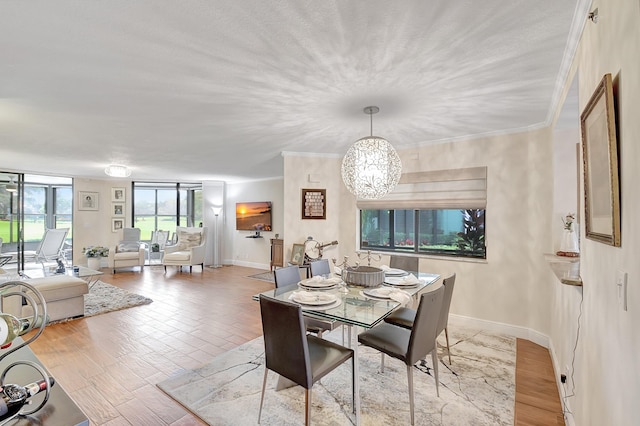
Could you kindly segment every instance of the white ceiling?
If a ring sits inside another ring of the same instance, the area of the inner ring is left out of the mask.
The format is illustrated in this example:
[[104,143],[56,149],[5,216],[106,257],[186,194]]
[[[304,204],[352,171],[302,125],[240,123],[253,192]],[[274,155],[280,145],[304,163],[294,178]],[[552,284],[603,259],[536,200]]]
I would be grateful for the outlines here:
[[113,162],[131,166],[134,180],[234,181],[282,176],[282,151],[343,155],[354,140],[369,134],[369,117],[361,111],[367,104],[381,107],[373,122],[374,133],[388,139],[397,149],[487,134],[505,133],[548,125],[560,100],[574,46],[587,14],[588,0],[472,0],[338,1],[263,0],[175,1],[143,0],[77,1],[4,1],[0,7],[0,170],[18,170],[59,175],[105,178],[104,167]]

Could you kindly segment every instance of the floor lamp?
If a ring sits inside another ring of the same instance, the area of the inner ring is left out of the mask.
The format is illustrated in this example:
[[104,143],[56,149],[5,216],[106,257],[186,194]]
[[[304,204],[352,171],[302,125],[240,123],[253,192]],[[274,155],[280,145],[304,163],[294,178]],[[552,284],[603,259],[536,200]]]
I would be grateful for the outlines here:
[[219,268],[223,265],[220,264],[220,257],[219,250],[220,246],[218,230],[218,217],[222,209],[219,207],[212,207],[213,212],[215,216],[214,240],[214,261],[213,268]]

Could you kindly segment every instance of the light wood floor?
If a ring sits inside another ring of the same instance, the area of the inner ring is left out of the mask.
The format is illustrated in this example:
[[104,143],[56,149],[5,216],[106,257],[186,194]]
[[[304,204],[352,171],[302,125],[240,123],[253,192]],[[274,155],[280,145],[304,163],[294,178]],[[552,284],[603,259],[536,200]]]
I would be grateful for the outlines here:
[[516,388],[514,424],[518,426],[542,426],[561,425],[565,424],[553,367],[550,355],[547,349],[528,340],[517,339],[516,352]]
[[[67,391],[88,416],[92,425],[204,425],[201,421],[157,388],[157,383],[183,369],[195,368],[209,361],[215,356],[262,335],[258,304],[250,299],[253,294],[273,288],[273,284],[246,277],[264,271],[236,266],[216,269],[206,268],[202,274],[199,267],[195,267],[193,274],[177,272],[171,267],[166,274],[161,266],[144,267],[143,273],[126,271],[112,275],[104,269],[103,281],[154,299],[151,304],[51,326],[30,346],[63,388]],[[518,425],[537,424],[536,408],[518,411]]]

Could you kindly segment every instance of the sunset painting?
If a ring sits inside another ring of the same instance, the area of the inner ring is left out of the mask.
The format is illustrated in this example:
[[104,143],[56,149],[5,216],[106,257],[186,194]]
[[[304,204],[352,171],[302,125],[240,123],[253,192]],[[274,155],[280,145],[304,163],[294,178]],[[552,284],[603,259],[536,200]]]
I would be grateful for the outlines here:
[[264,231],[271,231],[271,202],[245,202],[245,203],[236,203],[236,229],[239,230]]

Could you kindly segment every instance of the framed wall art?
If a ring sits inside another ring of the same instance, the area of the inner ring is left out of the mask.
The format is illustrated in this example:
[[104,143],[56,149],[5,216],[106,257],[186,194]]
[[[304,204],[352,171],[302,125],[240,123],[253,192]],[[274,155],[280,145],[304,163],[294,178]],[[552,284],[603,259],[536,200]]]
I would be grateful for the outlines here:
[[326,219],[326,189],[302,189],[302,219]]
[[113,218],[112,221],[112,232],[117,232],[123,229],[124,227],[124,219],[118,218]]
[[99,192],[88,192],[78,191],[78,210],[95,211],[99,210]]
[[125,200],[125,188],[112,188],[112,202],[124,202]]
[[614,246],[621,246],[619,173],[618,168],[618,150],[616,134],[613,87],[611,74],[606,74],[600,82],[581,115],[581,125],[584,175],[585,229],[587,238]]
[[125,204],[123,203],[113,203],[112,206],[112,215],[118,217],[125,216]]

